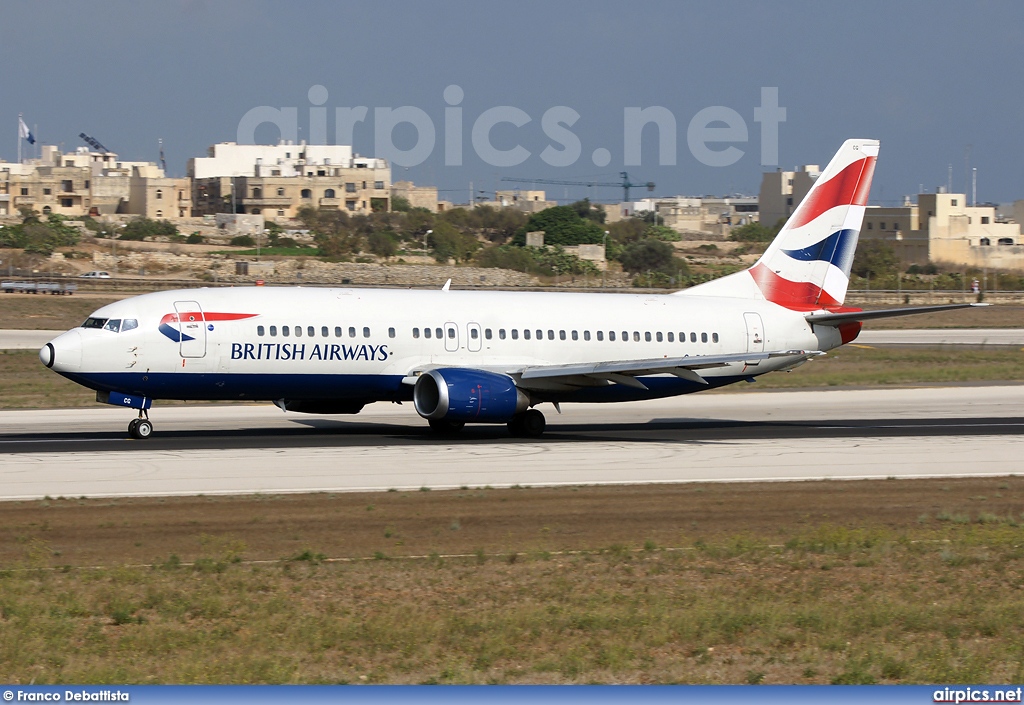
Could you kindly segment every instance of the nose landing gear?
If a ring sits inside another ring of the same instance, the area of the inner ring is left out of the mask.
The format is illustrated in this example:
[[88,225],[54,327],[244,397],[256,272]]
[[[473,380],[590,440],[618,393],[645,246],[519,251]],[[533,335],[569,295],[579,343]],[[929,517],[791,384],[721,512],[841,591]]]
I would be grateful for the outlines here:
[[148,410],[140,409],[138,418],[132,420],[128,426],[128,432],[131,438],[139,440],[144,440],[149,438],[153,432],[153,426],[148,417]]

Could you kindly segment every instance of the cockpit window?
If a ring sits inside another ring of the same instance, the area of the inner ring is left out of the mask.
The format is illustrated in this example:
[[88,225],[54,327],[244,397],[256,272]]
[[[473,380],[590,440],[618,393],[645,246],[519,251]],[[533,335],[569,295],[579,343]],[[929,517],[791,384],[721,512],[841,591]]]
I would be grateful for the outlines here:
[[108,319],[105,318],[89,317],[82,325],[83,328],[89,328],[102,329],[105,325]]
[[121,328],[121,332],[132,330],[138,328],[138,323],[137,319],[124,319]]
[[104,330],[108,330],[116,333],[120,331],[121,319],[110,319],[103,327]]

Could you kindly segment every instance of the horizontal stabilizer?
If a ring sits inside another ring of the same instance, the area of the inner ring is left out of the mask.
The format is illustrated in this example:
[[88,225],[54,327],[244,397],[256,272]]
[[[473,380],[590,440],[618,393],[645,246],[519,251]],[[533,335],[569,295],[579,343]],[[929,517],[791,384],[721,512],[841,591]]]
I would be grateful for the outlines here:
[[908,307],[869,311],[859,311],[810,315],[806,317],[807,321],[815,325],[836,326],[850,322],[859,322],[869,320],[944,311],[967,308],[988,306],[990,304],[978,303],[962,303],[912,307]]

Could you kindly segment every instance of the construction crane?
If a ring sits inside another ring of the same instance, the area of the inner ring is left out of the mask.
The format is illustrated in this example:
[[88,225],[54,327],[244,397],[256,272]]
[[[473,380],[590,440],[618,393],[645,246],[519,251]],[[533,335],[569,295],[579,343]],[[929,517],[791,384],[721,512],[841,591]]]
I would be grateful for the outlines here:
[[629,180],[629,176],[627,172],[620,172],[621,182],[578,181],[572,180],[540,179],[521,179],[509,177],[503,177],[500,181],[507,182],[533,184],[562,185],[568,185],[594,187],[618,187],[623,189],[625,203],[630,200],[629,195],[630,188],[645,187],[649,192],[655,189],[655,182],[638,183],[634,183]]

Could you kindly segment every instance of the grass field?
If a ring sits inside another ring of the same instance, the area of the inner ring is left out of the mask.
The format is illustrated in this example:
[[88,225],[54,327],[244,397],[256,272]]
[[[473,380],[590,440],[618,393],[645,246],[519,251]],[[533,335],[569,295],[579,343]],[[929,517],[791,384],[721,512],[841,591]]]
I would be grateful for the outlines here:
[[[873,348],[846,346],[789,372],[772,373],[759,378],[755,384],[734,385],[723,389],[721,393],[744,392],[781,388],[831,388],[853,386],[863,387],[982,382],[1024,382],[1024,354],[1015,348],[1000,347],[972,348],[961,346],[942,347]],[[42,367],[35,351],[0,351],[0,408],[49,408],[90,406],[95,404],[95,394]]]
[[1024,677],[1023,529],[1024,477],[996,479],[560,488],[264,497],[46,501],[5,505],[0,521],[0,668],[7,682],[352,683],[915,683],[1020,682]]

